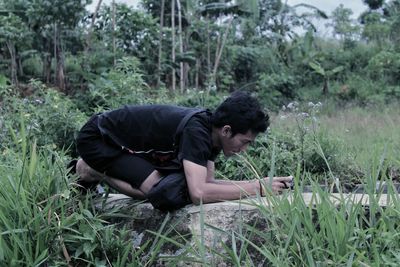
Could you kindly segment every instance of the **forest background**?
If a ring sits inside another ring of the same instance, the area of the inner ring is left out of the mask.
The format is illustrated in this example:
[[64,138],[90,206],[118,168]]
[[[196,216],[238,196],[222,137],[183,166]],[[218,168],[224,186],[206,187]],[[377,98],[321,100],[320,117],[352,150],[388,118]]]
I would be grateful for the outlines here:
[[[68,251],[74,251],[73,261],[104,262],[104,235],[120,235],[103,229],[99,215],[75,197],[74,181],[67,177],[65,166],[76,155],[74,139],[78,130],[93,113],[130,104],[162,103],[213,108],[233,90],[246,90],[258,97],[270,113],[273,124],[267,134],[261,136],[247,154],[235,159],[217,161],[219,178],[246,179],[265,174],[295,175],[308,183],[316,181],[327,185],[339,181],[346,191],[372,177],[376,180],[398,181],[400,174],[399,98],[400,94],[400,0],[363,0],[365,9],[356,20],[352,18],[352,10],[340,5],[329,14],[307,3],[291,5],[279,0],[196,1],[192,0],[142,0],[136,8],[113,1],[106,5],[100,0],[0,0],[0,170],[2,213],[0,223],[0,260],[16,266],[65,261],[64,244],[59,234],[64,230]],[[52,220],[42,212],[64,210],[67,205],[68,216]],[[315,29],[323,27],[330,30],[332,36],[320,36]],[[95,220],[91,228],[85,228],[83,221]],[[124,247],[124,243],[110,243],[108,247]],[[49,239],[58,244],[54,249],[48,247]],[[27,202],[25,207],[14,199]],[[39,202],[39,211],[32,207]],[[88,12],[89,3],[95,8]],[[377,253],[375,260],[384,258]],[[389,259],[395,255],[383,254]],[[131,251],[121,250],[130,255]]]

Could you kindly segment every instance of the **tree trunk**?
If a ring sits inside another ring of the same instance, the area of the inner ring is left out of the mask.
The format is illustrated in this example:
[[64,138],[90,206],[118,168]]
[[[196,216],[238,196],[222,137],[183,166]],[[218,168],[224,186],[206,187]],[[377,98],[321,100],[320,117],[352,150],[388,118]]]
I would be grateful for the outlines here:
[[51,57],[50,53],[46,52],[45,52],[43,56],[43,80],[48,84],[50,83],[51,77]]
[[217,50],[218,52],[215,60],[212,77],[214,80],[214,82],[215,84],[217,72],[221,57],[223,49],[225,45],[229,30],[231,26],[233,19],[233,17],[231,17],[228,22],[228,26],[227,24],[222,40],[222,41],[219,47],[217,45]]
[[[190,70],[190,66],[188,62],[184,62],[184,84],[187,89],[192,83],[194,82],[190,83],[189,76]],[[184,39],[183,50],[185,51],[189,51],[190,49],[189,45],[190,41],[189,39],[190,37],[190,33],[189,35],[188,30],[187,28],[184,32]]]
[[14,43],[10,41],[7,41],[6,43],[10,54],[11,62],[11,81],[13,85],[18,86],[17,66],[16,53],[16,51]]
[[[182,34],[183,36],[182,27],[182,22],[181,7],[180,0],[175,0],[177,1],[178,15],[178,24],[179,42],[179,49],[181,57],[183,56],[183,39]],[[184,74],[184,65],[182,61],[180,63],[180,89],[181,93],[183,93],[185,88],[185,84],[184,79],[185,79]]]
[[113,0],[112,3],[112,35],[113,53],[113,61],[114,67],[116,64],[116,40],[115,36],[116,22],[116,7],[115,0]]
[[[58,24],[54,23],[54,27],[53,44],[53,57],[56,62],[57,54],[57,25]],[[57,78],[57,68],[55,68],[54,77],[54,84],[56,84]]]
[[66,87],[65,84],[64,65],[64,61],[62,48],[61,43],[61,29],[59,29],[57,24],[55,22],[54,27],[54,37],[53,35],[54,41],[54,56],[56,64],[54,76],[54,82],[57,87],[62,91],[65,91]]
[[57,51],[57,86],[59,87],[61,91],[65,92],[66,88],[65,76],[64,69],[64,58],[61,46],[59,44]]
[[176,88],[175,66],[176,57],[175,52],[175,0],[172,0],[171,3],[171,24],[172,42],[172,91],[175,92]]
[[88,34],[86,39],[85,54],[90,50],[91,46],[91,40],[94,26],[97,15],[102,2],[102,0],[99,0],[94,11],[91,22],[90,26],[88,30]]
[[211,50],[210,35],[210,31],[208,15],[207,16],[207,75],[210,76],[211,74]]
[[157,75],[157,85],[156,83],[157,89],[160,85],[161,81],[161,71],[162,53],[162,45],[164,20],[164,16],[165,0],[162,0],[161,3],[160,25],[159,30],[159,45],[158,56]]
[[324,83],[322,92],[324,96],[325,95],[326,96],[328,94],[329,90],[329,81],[328,79],[324,79]]
[[[17,61],[18,73],[18,77],[23,77],[25,76],[22,63],[22,58],[19,56],[17,56]],[[16,56],[18,53],[19,52],[16,52]]]
[[200,63],[201,63],[199,58],[196,58],[195,76],[195,88],[198,89],[199,87],[199,79]]
[[[85,46],[84,49],[83,58],[80,63],[80,64],[82,71],[86,71],[89,72],[90,70],[90,66],[88,62],[88,59],[91,48],[92,40],[93,30],[97,16],[97,15],[102,3],[102,0],[99,0],[94,11],[89,28],[87,33]],[[85,80],[83,75],[82,74],[79,78],[80,88],[82,91],[84,88],[84,82]]]

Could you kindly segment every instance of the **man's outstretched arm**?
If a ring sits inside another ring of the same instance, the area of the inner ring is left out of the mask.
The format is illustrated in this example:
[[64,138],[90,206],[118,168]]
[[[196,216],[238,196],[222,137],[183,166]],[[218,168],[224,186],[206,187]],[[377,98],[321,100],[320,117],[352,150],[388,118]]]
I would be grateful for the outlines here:
[[[243,181],[238,182],[232,181],[215,180],[213,176],[213,163],[209,162],[207,168],[187,160],[183,160],[183,164],[188,185],[189,192],[191,199],[194,204],[205,203],[209,203],[227,200],[236,200],[244,197],[257,195],[260,191],[260,185],[259,180]],[[292,178],[290,177],[278,177],[273,179],[271,186],[272,191],[277,193],[281,192],[287,187],[285,183],[289,183]]]

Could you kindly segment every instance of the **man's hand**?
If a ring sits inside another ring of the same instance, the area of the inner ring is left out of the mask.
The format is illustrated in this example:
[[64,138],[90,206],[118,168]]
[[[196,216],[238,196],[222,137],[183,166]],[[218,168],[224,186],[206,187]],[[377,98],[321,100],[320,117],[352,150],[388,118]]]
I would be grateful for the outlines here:
[[273,177],[272,180],[272,185],[270,182],[270,178],[265,176],[261,182],[262,186],[260,193],[261,192],[264,197],[265,195],[266,189],[263,187],[269,187],[273,193],[275,193],[279,194],[283,192],[283,190],[287,189],[291,189],[293,185],[293,176],[287,176],[283,177]]

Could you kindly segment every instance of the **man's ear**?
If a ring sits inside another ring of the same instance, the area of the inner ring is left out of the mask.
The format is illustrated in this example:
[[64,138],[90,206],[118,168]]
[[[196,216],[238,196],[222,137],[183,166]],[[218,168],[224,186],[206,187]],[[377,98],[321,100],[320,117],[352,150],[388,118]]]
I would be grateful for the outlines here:
[[230,137],[232,136],[232,132],[231,127],[232,126],[226,125],[222,127],[221,132],[223,136]]

